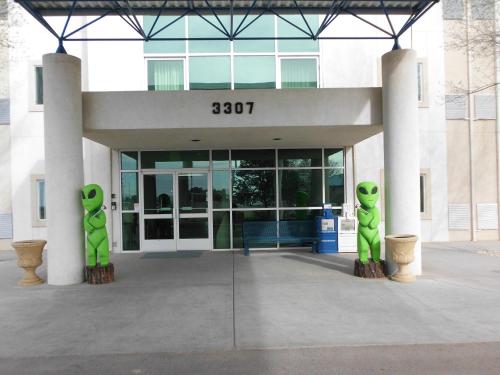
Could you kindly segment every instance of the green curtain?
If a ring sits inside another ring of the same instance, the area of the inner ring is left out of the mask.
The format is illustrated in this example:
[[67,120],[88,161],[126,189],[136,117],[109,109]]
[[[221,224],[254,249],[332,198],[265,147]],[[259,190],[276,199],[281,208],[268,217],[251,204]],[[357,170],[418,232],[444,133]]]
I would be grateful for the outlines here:
[[150,60],[148,63],[148,89],[151,91],[167,91],[184,90],[184,79],[183,62],[180,60]]
[[282,88],[317,88],[317,68],[316,59],[281,59],[281,70]]

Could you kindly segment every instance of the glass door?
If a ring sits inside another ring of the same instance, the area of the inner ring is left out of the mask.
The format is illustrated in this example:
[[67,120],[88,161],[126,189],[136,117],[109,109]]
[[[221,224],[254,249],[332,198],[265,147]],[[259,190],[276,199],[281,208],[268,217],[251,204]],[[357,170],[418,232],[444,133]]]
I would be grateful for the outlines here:
[[177,176],[178,208],[178,231],[177,250],[207,250],[211,249],[209,214],[208,173],[204,172],[190,172],[186,173],[180,172]]
[[142,176],[142,185],[143,205],[141,215],[141,220],[143,224],[141,226],[141,234],[142,242],[141,249],[145,251],[176,251],[176,225],[175,221],[176,213],[175,188],[175,175],[172,173],[158,173],[144,173]]

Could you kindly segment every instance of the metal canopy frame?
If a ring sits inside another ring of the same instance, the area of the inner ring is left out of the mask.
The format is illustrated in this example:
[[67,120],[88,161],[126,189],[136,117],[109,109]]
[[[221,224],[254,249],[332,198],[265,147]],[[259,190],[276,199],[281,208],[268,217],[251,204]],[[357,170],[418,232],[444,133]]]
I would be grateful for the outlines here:
[[[60,43],[57,52],[65,53],[63,43],[67,41],[140,41],[231,40],[335,40],[358,39],[393,39],[395,49],[400,49],[398,39],[440,0],[365,0],[361,1],[333,0],[314,1],[306,0],[189,0],[182,1],[166,0],[157,1],[141,0],[69,0],[64,1],[30,0],[15,0],[55,37]],[[164,31],[186,16],[199,16],[220,33],[220,37],[183,38],[158,36]],[[118,16],[132,29],[137,37],[101,37],[97,38],[75,37],[77,33],[103,19],[112,16]],[[265,14],[274,15],[299,31],[300,36],[278,37],[274,35],[257,37],[240,35]],[[334,22],[340,15],[352,16],[377,30],[382,35],[356,36],[323,36],[322,32]],[[57,33],[45,18],[51,16],[67,17],[62,32]],[[93,19],[72,31],[67,30],[73,16],[93,16]],[[387,22],[385,27],[378,26],[364,16],[373,14],[384,15]],[[155,16],[155,20],[149,29],[144,29],[137,17],[143,15]],[[306,14],[318,14],[323,16],[318,28],[313,28],[307,20]],[[401,28],[397,29],[391,19],[392,15],[408,15]],[[291,14],[300,15],[302,22],[297,24],[285,17]],[[175,16],[174,20],[160,26],[161,16]],[[229,15],[229,25],[225,25],[220,18]],[[236,15],[244,17],[239,21],[234,20]],[[207,19],[207,15],[212,16],[213,20]]]

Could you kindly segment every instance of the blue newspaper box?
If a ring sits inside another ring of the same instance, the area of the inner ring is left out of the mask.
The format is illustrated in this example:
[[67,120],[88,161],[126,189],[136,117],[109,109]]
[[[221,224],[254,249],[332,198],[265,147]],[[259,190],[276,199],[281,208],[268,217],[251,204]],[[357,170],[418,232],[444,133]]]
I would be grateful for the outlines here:
[[331,205],[324,205],[323,212],[323,216],[316,216],[315,221],[316,231],[318,235],[318,241],[314,245],[314,251],[318,253],[338,253],[338,217],[334,216],[332,210]]

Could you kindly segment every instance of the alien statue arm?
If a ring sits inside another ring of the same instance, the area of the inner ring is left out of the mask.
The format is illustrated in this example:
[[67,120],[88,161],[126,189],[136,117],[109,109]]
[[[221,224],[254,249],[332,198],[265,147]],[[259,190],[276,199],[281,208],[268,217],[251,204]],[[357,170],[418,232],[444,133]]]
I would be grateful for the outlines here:
[[379,209],[375,207],[373,210],[373,217],[369,223],[368,224],[369,228],[372,229],[377,229],[380,223],[380,211]]
[[370,212],[366,211],[363,207],[359,207],[357,210],[357,217],[360,225],[363,226],[368,226],[370,222],[374,221],[373,220],[373,216]]

